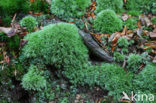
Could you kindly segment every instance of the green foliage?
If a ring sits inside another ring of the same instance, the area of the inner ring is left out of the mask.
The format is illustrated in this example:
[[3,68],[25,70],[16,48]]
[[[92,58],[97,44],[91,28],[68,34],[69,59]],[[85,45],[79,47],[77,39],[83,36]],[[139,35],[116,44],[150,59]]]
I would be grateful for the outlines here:
[[43,75],[43,72],[39,70],[36,66],[32,65],[31,65],[28,71],[29,72],[25,74],[22,79],[22,84],[23,88],[25,88],[27,90],[35,90],[40,91],[45,88],[46,88],[46,80]]
[[125,55],[122,54],[118,52],[114,52],[114,60],[118,62],[123,62],[125,59]]
[[142,56],[141,56],[137,54],[130,54],[128,58],[128,62],[127,60],[128,65],[127,68],[131,71],[136,72],[140,66],[142,62],[143,64],[142,60],[143,60]]
[[129,93],[131,89],[131,82],[132,76],[129,74],[127,75],[123,68],[120,67],[114,64],[103,64],[100,66],[88,66],[88,68],[75,71],[73,70],[69,70],[72,72],[66,71],[64,72],[68,72],[67,76],[71,81],[73,83],[79,85],[77,84],[84,86],[84,85],[88,85],[90,87],[94,87],[96,85],[100,86],[103,89],[105,89],[109,91],[109,96],[113,96],[115,101],[119,100],[121,97],[121,95],[122,91],[126,91],[126,93]]
[[156,14],[156,2],[153,2],[152,5],[152,13],[155,14]]
[[6,47],[10,50],[18,50],[19,48],[20,41],[20,37],[18,35],[12,36],[14,37],[9,37],[5,34],[4,33],[0,33],[0,40],[1,42],[5,42],[6,43]]
[[0,13],[2,16],[7,15],[12,15],[19,12],[25,13],[29,11],[29,3],[28,2],[30,1],[24,0],[0,0]]
[[63,97],[65,98],[60,98],[59,101],[59,103],[69,103],[69,101],[67,97]]
[[131,10],[127,12],[129,13],[127,14],[138,17],[141,13],[138,11],[134,10]]
[[27,16],[25,17],[20,21],[20,25],[23,27],[27,27],[26,28],[28,31],[29,32],[33,31],[38,23],[37,22],[36,18],[35,18],[32,16]]
[[155,11],[155,5],[156,1],[154,0],[128,0],[126,6],[127,9],[129,10],[133,10],[140,11],[144,13],[149,13],[153,11],[154,13]]
[[117,12],[121,12],[123,8],[123,0],[96,0],[97,4],[97,7],[95,12],[97,12],[97,13],[101,11],[106,9],[110,9],[116,11]]
[[2,19],[2,24],[5,26],[9,26],[11,23],[12,18],[9,16],[5,15]]
[[51,12],[57,16],[61,18],[66,17],[79,17],[83,16],[90,4],[91,4],[91,0],[52,0],[51,3]]
[[94,23],[93,27],[98,31],[102,33],[110,33],[110,34],[121,30],[123,25],[122,24],[122,20],[118,17],[117,16],[113,10],[104,10],[99,13],[98,14],[95,20],[94,19]]
[[156,89],[156,85],[155,87],[156,83],[155,81],[156,79],[156,74],[155,76],[156,72],[156,65],[151,63],[152,64],[147,64],[145,68],[137,75],[134,81],[134,82],[136,85],[138,91],[142,91],[144,93],[155,93]]
[[126,25],[128,30],[133,30],[137,28],[137,20],[134,18],[129,18],[129,19],[125,21],[125,25]]
[[36,101],[34,102],[39,103],[47,103],[44,101],[49,101],[49,102],[53,100],[55,97],[55,95],[53,91],[50,87],[46,88],[44,90],[40,91],[35,94],[35,99]]
[[152,23],[155,24],[156,24],[156,17],[153,17],[152,19]]
[[42,30],[32,33],[33,34],[29,34],[24,38],[29,41],[28,42],[23,49],[23,57],[26,59],[31,60],[35,60],[35,59],[43,61],[46,64],[54,65],[55,67],[60,68],[66,68],[70,69],[70,67],[76,69],[76,68],[80,68],[85,64],[88,59],[88,51],[83,42],[82,39],[78,33],[78,29],[75,25],[66,23],[58,23],[56,24],[52,24],[43,28]]
[[118,41],[117,42],[118,46],[121,47],[127,48],[130,44],[129,45],[128,39],[124,37],[120,37]]
[[30,6],[30,10],[34,12],[41,12],[48,13],[49,9],[49,7],[47,6],[49,6],[47,2],[44,0],[35,0],[35,2],[32,2]]

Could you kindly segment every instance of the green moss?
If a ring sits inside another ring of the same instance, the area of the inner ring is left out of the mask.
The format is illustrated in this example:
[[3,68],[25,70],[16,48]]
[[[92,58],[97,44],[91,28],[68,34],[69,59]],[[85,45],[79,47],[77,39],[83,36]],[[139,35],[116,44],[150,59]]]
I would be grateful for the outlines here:
[[155,24],[156,24],[156,17],[153,17],[152,19],[152,23]]
[[129,15],[138,17],[141,13],[139,11],[133,10],[132,10],[128,11],[128,13]]
[[35,2],[31,3],[30,6],[30,10],[34,12],[41,12],[48,13],[49,9],[49,7],[48,3],[44,0],[35,0]]
[[51,3],[51,12],[57,16],[61,18],[66,17],[79,17],[83,16],[90,4],[91,4],[91,0],[52,0]]
[[35,28],[38,23],[37,22],[36,18],[35,18],[32,16],[28,16],[24,17],[20,22],[20,25],[23,27],[27,27],[25,28],[29,31],[27,32],[32,32]]
[[96,0],[97,4],[97,7],[95,12],[97,12],[97,13],[101,11],[106,9],[110,9],[116,11],[117,12],[121,12],[123,8],[123,0]]
[[125,55],[122,54],[118,52],[114,52],[114,60],[118,62],[123,62],[125,59]]
[[85,69],[74,71],[76,70],[69,70],[72,72],[66,71],[64,72],[68,72],[67,76],[73,84],[79,85],[78,84],[83,86],[88,85],[89,87],[100,86],[102,89],[110,91],[109,92],[109,96],[113,96],[114,97],[114,101],[119,101],[120,98],[123,91],[126,91],[126,93],[130,93],[131,89],[131,87],[132,75],[129,74],[127,75],[123,68],[119,67],[118,65],[112,64],[103,64],[100,66],[97,65],[93,66],[89,66]]
[[145,14],[152,12],[155,8],[155,6],[154,6],[156,2],[155,0],[128,0],[126,4],[127,11],[128,10],[132,10],[141,11],[143,13],[147,13]]
[[0,0],[0,14],[3,16],[8,15],[12,15],[19,12],[26,13],[29,11],[29,2],[26,0],[21,0],[23,1],[19,0]]
[[128,65],[127,68],[131,71],[136,72],[140,66],[142,62],[143,63],[142,59],[143,60],[142,56],[141,56],[137,54],[130,54],[128,58],[128,62],[127,60]]
[[128,41],[128,39],[124,37],[120,37],[118,41],[117,42],[118,46],[121,47],[127,48],[130,44]]
[[42,71],[38,71],[40,70],[35,66],[32,65],[32,67],[31,65],[28,71],[28,73],[27,73],[23,76],[22,83],[23,88],[25,88],[27,90],[33,90],[42,91],[40,90],[46,88],[46,80],[43,76],[42,77],[43,73]]
[[129,19],[125,21],[125,25],[126,25],[128,30],[133,30],[137,28],[137,20],[134,18],[129,18]]
[[153,14],[155,14],[156,16],[156,2],[153,2],[152,5],[152,9],[151,9]]
[[41,30],[33,33],[31,34],[29,34],[24,38],[29,41],[28,42],[23,49],[23,57],[28,60],[33,60],[35,59],[40,60],[46,64],[48,64],[56,66],[58,68],[68,68],[68,66],[75,69],[77,68],[81,68],[84,63],[88,60],[88,51],[83,42],[82,39],[78,33],[78,29],[75,25],[66,23],[59,23],[57,24],[53,24],[45,27]]
[[95,20],[94,19],[94,23],[93,27],[98,31],[101,33],[108,33],[112,34],[113,33],[121,30],[123,26],[122,24],[122,20],[117,16],[113,10],[104,10],[99,13],[98,14]]
[[133,82],[137,84],[136,85],[138,91],[142,91],[144,93],[155,93],[156,89],[156,88],[155,84],[156,85],[155,79],[156,81],[156,74],[155,76],[156,72],[156,65],[154,64],[150,64],[146,65],[146,66],[136,77],[134,81],[136,82]]
[[2,20],[2,24],[5,26],[10,26],[12,18],[10,17],[12,16],[8,16],[7,15],[3,16]]

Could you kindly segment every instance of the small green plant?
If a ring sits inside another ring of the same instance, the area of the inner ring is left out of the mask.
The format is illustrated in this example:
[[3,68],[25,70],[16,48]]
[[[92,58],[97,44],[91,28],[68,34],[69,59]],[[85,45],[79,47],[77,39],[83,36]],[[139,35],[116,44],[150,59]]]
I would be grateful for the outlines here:
[[2,17],[2,24],[5,26],[10,26],[12,18],[10,17],[12,16],[8,16],[6,15]]
[[114,52],[114,60],[118,62],[123,62],[125,59],[125,55],[122,54],[118,52]]
[[78,32],[78,28],[75,25],[66,23],[58,23],[56,24],[52,24],[45,27],[41,30],[27,35],[25,38],[28,42],[23,49],[23,54],[22,56],[27,60],[40,60],[44,63],[46,64],[53,65],[58,68],[68,68],[68,69],[72,68],[76,69],[77,68],[82,68],[83,64],[85,64],[88,60],[88,51],[81,38]]
[[156,2],[153,2],[152,5],[152,13],[155,14],[156,14]]
[[9,16],[13,15],[18,12],[27,13],[29,10],[29,2],[26,0],[21,0],[23,1],[19,0],[0,0],[0,12],[1,16],[4,16],[8,15]]
[[31,65],[27,73],[23,76],[22,81],[22,85],[24,89],[29,90],[35,90],[40,91],[45,88],[46,88],[46,80],[43,75],[43,72],[39,70],[36,66],[32,65]]
[[117,42],[118,46],[121,47],[127,48],[129,45],[128,39],[124,37],[120,37],[118,41]]
[[95,20],[94,19],[94,23],[93,27],[98,31],[101,33],[110,33],[110,34],[121,30],[123,26],[122,24],[122,20],[117,16],[113,10],[104,10],[99,13],[98,14]]
[[129,18],[129,19],[125,21],[125,25],[126,25],[128,30],[133,30],[137,28],[137,20],[134,18]]
[[136,87],[138,91],[142,91],[144,93],[155,93],[156,89],[156,85],[155,87],[156,83],[155,81],[156,79],[156,74],[155,76],[156,72],[156,65],[151,63],[149,64],[147,64],[145,68],[138,74],[134,80],[134,82],[136,85]]
[[85,69],[77,70],[76,71],[72,70],[72,72],[64,71],[69,73],[68,74],[67,77],[70,78],[71,82],[75,84],[85,86],[83,85],[88,85],[90,87],[94,87],[96,85],[100,86],[101,88],[109,91],[109,96],[113,96],[115,101],[118,101],[121,97],[121,95],[122,91],[126,91],[126,93],[130,93],[131,87],[132,75],[130,74],[127,75],[123,68],[119,67],[118,65],[112,64],[103,64],[100,66],[97,65],[93,66],[89,66]]
[[36,18],[35,18],[32,16],[27,16],[25,17],[20,21],[20,25],[23,27],[27,27],[25,28],[29,31],[27,32],[32,32],[35,28],[38,23],[37,24]]
[[142,62],[143,63],[142,59],[143,60],[142,56],[141,56],[138,54],[130,54],[128,58],[128,62],[127,60],[128,65],[127,68],[131,71],[136,72],[140,66]]
[[138,17],[141,13],[139,11],[133,10],[132,10],[128,11],[128,13],[129,15]]
[[121,12],[123,8],[123,0],[96,0],[97,4],[97,7],[95,12],[97,12],[97,13],[101,11],[106,9],[110,9],[116,11],[117,12]]
[[83,16],[90,4],[91,4],[91,0],[52,0],[51,3],[51,12],[57,16],[61,18],[66,17],[79,17]]
[[48,13],[49,9],[49,6],[47,2],[45,1],[47,0],[35,0],[35,2],[32,2],[30,5],[30,10],[34,12],[41,12]]
[[126,4],[126,9],[129,10],[134,10],[139,12],[146,13],[146,14],[152,12],[154,10],[155,12],[154,8],[155,10],[155,2],[156,4],[155,0],[142,0],[144,1],[140,0],[128,0]]
[[155,24],[156,24],[156,17],[153,17],[152,19],[152,23]]

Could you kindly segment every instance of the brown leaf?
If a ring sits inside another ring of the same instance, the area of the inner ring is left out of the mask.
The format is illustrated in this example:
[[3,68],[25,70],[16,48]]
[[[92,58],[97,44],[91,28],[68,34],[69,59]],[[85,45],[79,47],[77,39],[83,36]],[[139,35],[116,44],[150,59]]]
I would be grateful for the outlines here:
[[127,0],[124,0],[124,3],[127,3]]
[[155,56],[152,62],[155,63],[156,63],[156,56]]
[[125,14],[122,16],[122,20],[125,21],[129,18],[129,15]]
[[8,37],[12,37],[12,36],[16,35],[17,31],[16,29],[9,27],[11,28],[0,27],[0,31],[8,35]]
[[25,40],[23,38],[20,42],[20,48],[22,48],[28,41],[29,40]]
[[92,11],[91,16],[94,20],[96,17],[96,16]]
[[156,41],[156,33],[152,32],[150,32],[150,37],[151,39],[155,39]]
[[127,34],[127,26],[125,25],[123,30],[121,34],[121,36],[123,36]]

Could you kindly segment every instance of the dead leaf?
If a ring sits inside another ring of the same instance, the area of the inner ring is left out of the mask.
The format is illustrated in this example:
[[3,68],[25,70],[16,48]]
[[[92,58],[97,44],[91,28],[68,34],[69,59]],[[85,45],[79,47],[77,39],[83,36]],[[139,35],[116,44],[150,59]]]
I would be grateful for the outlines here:
[[20,49],[29,41],[27,40],[22,39],[20,42]]
[[123,36],[127,34],[127,26],[125,25],[123,30],[121,34],[119,35]]
[[129,18],[129,15],[125,14],[122,16],[122,20],[125,21]]
[[149,26],[153,24],[152,23],[150,19],[149,20],[149,16],[148,18],[147,16],[142,14],[142,15],[139,16],[139,18],[141,22],[142,26],[143,25]]
[[124,3],[127,3],[127,0],[124,0]]
[[155,56],[152,62],[155,63],[156,63],[156,56]]
[[11,28],[0,27],[0,31],[8,35],[8,37],[12,37],[12,36],[16,35],[17,31],[16,29],[9,27]]
[[96,17],[96,16],[92,11],[91,16],[94,20]]
[[156,41],[156,33],[152,32],[150,32],[150,37],[151,39],[155,39]]

